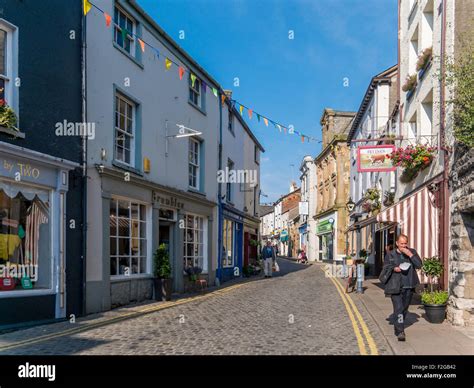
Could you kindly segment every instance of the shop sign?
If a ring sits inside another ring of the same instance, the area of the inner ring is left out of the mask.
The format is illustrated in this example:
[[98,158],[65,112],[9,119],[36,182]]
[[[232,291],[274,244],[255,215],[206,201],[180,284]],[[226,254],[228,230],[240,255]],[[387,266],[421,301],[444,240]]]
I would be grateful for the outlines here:
[[396,167],[392,165],[392,160],[388,157],[395,149],[395,145],[377,145],[375,146],[359,146],[357,149],[357,162],[358,172],[382,172],[395,171]]
[[171,197],[159,195],[157,192],[153,192],[153,202],[165,206],[180,209],[184,208],[184,203],[177,201],[179,200],[175,197]]
[[317,225],[317,229],[316,233],[321,234],[319,233],[324,233],[331,232],[333,227],[332,228],[332,223],[329,222],[329,220],[326,220],[321,222]]
[[35,180],[39,179],[41,174],[40,169],[27,163],[23,163],[12,161],[7,159],[3,159],[1,163],[1,168],[0,170],[4,176],[12,176],[16,181],[20,181],[24,178],[31,178]]

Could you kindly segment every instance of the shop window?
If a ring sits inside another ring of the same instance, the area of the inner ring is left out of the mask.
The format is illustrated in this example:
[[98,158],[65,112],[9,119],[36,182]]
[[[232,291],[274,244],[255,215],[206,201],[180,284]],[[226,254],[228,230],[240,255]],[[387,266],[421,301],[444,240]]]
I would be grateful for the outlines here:
[[224,218],[223,233],[223,246],[222,259],[223,267],[234,267],[234,222]]
[[185,217],[184,244],[184,250],[183,254],[184,262],[184,269],[193,266],[197,266],[203,269],[203,273],[207,271],[206,252],[207,224],[203,217],[197,216],[198,215],[187,214]]
[[11,290],[46,289],[51,289],[52,285],[51,281],[52,265],[50,207],[49,192],[25,185],[15,184],[0,180],[0,293],[7,292]]
[[147,210],[145,205],[126,200],[118,199],[112,199],[110,203],[110,270],[111,276],[128,276],[149,273],[147,268],[148,256],[147,223]]

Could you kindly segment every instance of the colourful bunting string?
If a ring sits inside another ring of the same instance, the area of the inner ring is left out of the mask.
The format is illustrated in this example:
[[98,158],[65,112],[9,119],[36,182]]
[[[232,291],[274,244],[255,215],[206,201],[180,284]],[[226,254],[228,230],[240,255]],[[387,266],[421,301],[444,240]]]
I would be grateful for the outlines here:
[[[279,131],[283,128],[285,134],[287,134],[287,127],[278,124],[272,120],[270,120],[256,112],[252,109],[234,100],[230,99],[228,100],[233,108],[237,102],[239,104],[241,117],[243,114],[243,110],[245,107],[248,111],[248,116],[251,120],[254,112],[257,116],[258,123],[260,119],[262,117],[267,128],[269,120]],[[143,53],[145,50],[145,44],[152,48],[159,60],[160,56],[160,52],[159,49],[149,44],[132,32],[128,31],[126,28],[122,28],[121,32],[124,43],[128,36],[135,37],[139,43]],[[181,80],[186,72],[189,72],[193,88],[197,77],[191,71],[174,62],[169,58],[165,56],[165,69],[168,71],[174,63],[179,69],[179,76]],[[106,26],[110,27],[113,18],[107,13],[88,0],[83,0],[83,9],[84,15],[87,15],[91,9],[93,7],[104,15]],[[217,99],[220,93],[222,104],[223,106],[227,97],[222,90],[221,91],[214,87],[212,87],[212,92]],[[303,134],[295,130],[293,130],[288,133],[300,135],[303,143],[304,143],[305,136],[309,141],[320,141],[312,137]],[[203,92],[205,93],[208,85],[203,81],[201,83]],[[113,23],[118,23],[115,19]]]
[[88,14],[87,13],[91,10],[92,6],[92,5],[88,0],[84,0],[83,3],[83,10],[84,16]]
[[107,28],[108,27],[110,27],[112,18],[110,15],[105,12],[104,11],[104,15]]

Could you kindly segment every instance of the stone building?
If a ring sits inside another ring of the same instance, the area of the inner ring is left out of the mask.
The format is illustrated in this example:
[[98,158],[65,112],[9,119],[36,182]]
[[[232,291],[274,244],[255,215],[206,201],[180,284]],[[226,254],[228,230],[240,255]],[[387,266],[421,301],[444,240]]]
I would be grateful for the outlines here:
[[[474,149],[453,142],[453,152],[450,163],[451,204],[450,253],[449,259],[450,265],[449,289],[451,293],[447,316],[448,320],[455,325],[474,326],[474,196]],[[474,3],[470,0],[456,0],[454,15],[455,19],[454,30],[455,37],[454,42],[454,55],[456,61],[462,49],[461,43],[469,35],[472,43],[474,39],[474,30],[471,26],[474,18]]]
[[345,252],[345,234],[348,216],[346,208],[347,199],[349,195],[350,159],[349,147],[347,145],[347,136],[356,112],[335,111],[326,107],[323,113],[320,122],[322,126],[322,152],[313,160],[316,166],[317,186],[316,194],[318,198],[315,215],[317,240],[316,241],[318,256],[317,260],[331,263],[337,261],[342,263]]

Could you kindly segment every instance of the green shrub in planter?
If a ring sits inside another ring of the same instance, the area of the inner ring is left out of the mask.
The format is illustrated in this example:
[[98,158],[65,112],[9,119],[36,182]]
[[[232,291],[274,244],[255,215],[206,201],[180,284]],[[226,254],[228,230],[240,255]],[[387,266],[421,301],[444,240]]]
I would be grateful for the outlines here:
[[426,291],[421,294],[421,299],[423,304],[432,305],[443,305],[447,303],[449,296],[447,291],[438,291],[430,292]]

